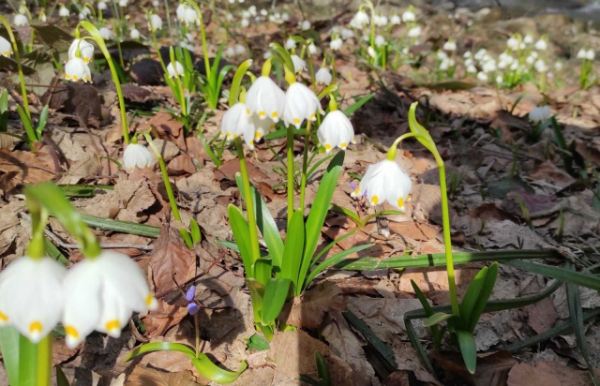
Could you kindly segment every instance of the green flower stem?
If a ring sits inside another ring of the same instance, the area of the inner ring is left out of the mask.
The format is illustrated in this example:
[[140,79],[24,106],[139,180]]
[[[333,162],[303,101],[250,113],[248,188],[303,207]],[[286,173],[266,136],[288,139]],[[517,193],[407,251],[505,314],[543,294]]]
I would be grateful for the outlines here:
[[175,220],[181,221],[181,218],[175,198],[164,160],[159,150],[153,142],[149,132],[142,132],[144,136],[155,155],[159,163],[163,180],[167,193],[169,201]]
[[117,91],[120,109],[123,132],[123,137],[125,144],[129,144],[128,123],[123,94],[117,72],[109,52],[103,39],[98,30],[94,25],[87,21],[82,21],[76,28],[77,31],[80,26],[85,29],[92,37],[99,47],[106,59],[110,69],[113,81],[115,83],[115,87]]
[[125,70],[125,66],[121,47],[120,39],[119,36],[116,40],[117,44],[117,47],[119,55],[119,62],[122,69]]
[[50,386],[51,382],[52,370],[52,334],[49,334],[37,344],[37,378],[35,386]]
[[294,140],[294,128],[291,124],[287,129],[287,193],[288,209],[287,222],[288,230],[290,227],[291,219],[294,212],[294,156],[293,152]]
[[203,15],[201,10],[197,4],[193,0],[188,0],[188,4],[192,6],[197,12],[200,23],[200,28],[202,45],[205,64],[205,68],[206,74],[207,79],[210,79],[211,69],[208,55],[208,51],[206,35],[205,27],[203,19]]
[[[175,56],[173,48],[171,46],[170,51],[170,60],[173,65],[173,69],[175,73],[175,76],[179,94],[179,103],[181,107],[182,113],[183,116],[187,116],[187,109],[186,102],[183,85],[181,81],[181,76],[185,74],[179,74],[177,69]],[[165,76],[169,76],[169,74],[165,72]],[[159,55],[160,57],[160,52]]]
[[[22,68],[17,42],[9,22],[3,15],[0,15],[0,21],[6,29],[9,35],[11,42],[13,46],[13,50],[15,55],[15,60],[17,64],[19,77],[20,79],[21,90],[23,101],[23,106],[26,113],[31,122],[31,117],[28,100],[26,88],[25,86],[24,75]],[[30,133],[27,133],[29,138],[31,142],[35,142],[35,135],[31,136]]]
[[245,201],[249,227],[249,235],[251,246],[252,259],[253,263],[252,267],[246,267],[248,277],[254,277],[254,264],[260,257],[260,253],[258,241],[258,235],[255,211],[252,195],[247,167],[242,140],[240,136],[235,139],[235,144],[238,152],[238,156],[240,163],[240,171],[243,183],[244,195],[245,195],[244,200]]
[[28,198],[28,208],[30,212],[32,221],[32,239],[28,245],[27,254],[30,257],[34,259],[40,259],[46,255],[45,251],[44,234],[45,227],[47,223],[49,215],[47,209],[36,204],[31,205],[31,199]]
[[303,165],[301,181],[301,189],[300,204],[300,208],[304,208],[305,202],[305,194],[308,175],[307,176],[308,170],[308,152],[311,127],[312,122],[307,120],[306,133],[304,139]]
[[164,3],[166,15],[167,25],[170,32],[171,30],[171,26],[170,15],[169,2],[168,0],[164,0]]

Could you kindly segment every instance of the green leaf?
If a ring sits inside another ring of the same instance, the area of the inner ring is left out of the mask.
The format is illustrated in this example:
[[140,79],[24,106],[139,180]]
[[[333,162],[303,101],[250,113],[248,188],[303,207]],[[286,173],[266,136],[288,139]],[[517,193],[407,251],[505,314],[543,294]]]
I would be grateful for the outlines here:
[[254,265],[254,278],[259,281],[262,285],[266,285],[271,278],[272,274],[272,259],[269,257],[262,257],[257,259]]
[[320,185],[316,194],[308,217],[306,222],[305,247],[298,283],[304,283],[312,258],[317,246],[323,226],[339,176],[341,172],[345,153],[340,150],[331,161],[321,180]]
[[259,351],[265,351],[270,349],[270,346],[268,341],[258,334],[254,333],[250,338],[246,339],[248,349],[253,349]]
[[353,230],[337,238],[330,243],[317,254],[313,259],[311,263],[311,267],[313,265],[321,259],[329,250],[340,242],[347,238],[356,234],[357,230]]
[[498,263],[495,262],[489,266],[485,280],[477,298],[477,300],[473,306],[469,319],[464,319],[467,324],[468,331],[473,332],[476,326],[480,316],[484,310],[488,302],[490,296],[492,292],[496,281],[498,270]]
[[471,319],[471,315],[485,281],[488,272],[488,268],[484,266],[473,279],[470,284],[466,292],[460,305],[460,316],[463,321],[465,326],[470,324],[468,323]]
[[26,132],[28,138],[31,143],[33,143],[37,141],[37,139],[30,119],[26,112],[20,104],[17,104],[17,110],[18,112]]
[[262,321],[263,301],[265,293],[265,286],[255,279],[247,277],[246,280],[246,284],[249,290],[251,298],[251,303],[253,308],[254,320],[255,324],[261,325]]
[[298,282],[303,256],[303,249],[305,241],[305,234],[303,208],[295,211],[292,215],[287,235],[283,253],[283,259],[281,269],[281,273],[278,277],[288,279],[292,281],[297,296],[302,288],[302,283]]
[[65,257],[51,241],[47,236],[44,236],[44,244],[46,252],[47,255],[65,265],[69,265],[69,260]]
[[344,215],[354,222],[358,227],[362,227],[363,226],[363,222],[360,218],[357,213],[356,213],[352,210],[333,204],[332,203],[330,210]]
[[200,243],[202,238],[201,233],[201,231],[197,221],[196,220],[192,218],[190,221],[190,228],[192,240],[194,244],[196,244]]
[[41,114],[40,112],[40,117],[37,128],[36,129],[36,136],[38,141],[42,141],[42,133],[46,125],[47,118],[49,110],[49,106],[47,104],[42,110]]
[[320,352],[315,351],[315,360],[317,368],[319,379],[319,386],[331,386],[331,379],[329,370],[326,362]]
[[241,255],[245,270],[249,277],[254,277],[254,267],[250,243],[249,226],[240,209],[233,205],[229,205],[228,212],[230,225]]
[[2,354],[3,363],[5,367],[9,380],[9,384],[14,385],[19,385],[19,334],[16,329],[10,326],[6,326],[1,328],[0,329],[0,351]]
[[[411,285],[413,289],[423,308],[425,316],[430,317],[434,314],[432,307],[427,300],[425,296],[415,282],[411,278]],[[440,331],[437,326],[434,325],[430,327],[433,339],[434,346],[439,349],[443,336],[443,331],[445,331],[445,328]],[[405,325],[411,323],[408,317],[409,313],[404,314]],[[416,342],[419,342],[418,338],[414,338]],[[428,363],[428,359],[427,362],[421,362],[427,364]],[[417,349],[417,347],[414,348]]]
[[195,353],[193,349],[186,345],[178,343],[162,342],[155,342],[143,344],[133,350],[125,357],[124,361],[126,362],[136,357],[147,353],[159,351],[169,351],[180,352],[185,354],[191,359],[195,359]]
[[160,234],[160,228],[158,227],[111,219],[105,218],[84,214],[80,214],[82,220],[89,226],[97,228],[121,233],[132,234],[148,237],[158,238]]
[[[299,282],[299,286],[303,289],[307,288],[314,278],[326,269],[338,263],[350,255],[373,246],[373,244],[363,244],[350,248],[347,250],[340,252],[329,258],[324,261],[312,270],[308,276],[304,283]],[[296,294],[299,296],[301,291]]]
[[425,320],[424,325],[426,327],[431,327],[436,325],[453,317],[455,315],[439,312],[441,313],[438,313],[434,314],[427,319]]
[[244,76],[254,61],[252,59],[248,59],[240,64],[234,74],[231,85],[229,96],[229,107],[231,107],[238,102],[241,82]]
[[[259,195],[252,184],[250,184],[250,188],[255,208],[255,214],[257,225],[264,239],[268,249],[269,254],[273,261],[272,265],[275,267],[281,267],[284,248],[284,244],[276,224],[266,204],[260,194]],[[244,191],[242,178],[240,173],[236,173],[235,177],[237,185],[242,197],[246,197],[245,191]]]
[[0,95],[0,132],[4,132],[7,130],[8,112],[9,114],[8,107],[8,92],[5,88]]
[[235,372],[222,369],[211,361],[206,354],[200,353],[197,359],[193,359],[192,362],[196,369],[204,376],[214,382],[222,384],[227,384],[235,381],[239,376],[247,367],[247,363],[243,360],[239,370]]
[[286,278],[272,278],[268,283],[266,287],[263,303],[263,307],[262,322],[265,324],[273,324],[279,314],[285,303],[292,281]]
[[461,330],[457,330],[456,333],[457,338],[464,362],[468,370],[471,374],[475,374],[477,360],[476,347],[475,341],[471,332]]
[[537,263],[527,261],[511,260],[510,261],[502,262],[507,265],[533,273],[556,279],[563,282],[567,282],[600,291],[600,277],[586,273],[575,272],[568,269]]
[[55,367],[56,371],[56,380],[57,386],[70,386],[69,382],[66,376],[59,365]]
[[349,116],[359,109],[361,107],[371,99],[374,97],[375,93],[370,93],[357,101],[352,105],[348,107],[344,110],[344,115]]

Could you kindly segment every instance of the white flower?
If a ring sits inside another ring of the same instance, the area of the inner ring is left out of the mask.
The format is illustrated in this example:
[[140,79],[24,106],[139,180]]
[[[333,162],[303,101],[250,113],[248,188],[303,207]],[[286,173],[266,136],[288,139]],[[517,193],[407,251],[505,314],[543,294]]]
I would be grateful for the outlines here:
[[370,18],[369,17],[364,11],[360,10],[354,15],[354,16],[350,23],[350,25],[356,28],[361,28],[369,23]]
[[487,50],[483,48],[481,49],[480,49],[475,53],[474,58],[476,60],[482,60],[485,55],[487,54]]
[[299,129],[304,120],[316,121],[316,113],[321,110],[319,100],[313,91],[301,83],[295,82],[289,86],[285,96],[285,106],[283,115],[283,119],[286,125],[292,125]]
[[454,51],[456,51],[457,47],[456,42],[451,40],[448,40],[443,46],[443,50],[451,52]]
[[184,20],[185,9],[188,7],[186,4],[180,3],[176,9],[176,15],[178,20],[183,22]]
[[551,115],[551,111],[548,105],[540,107],[534,107],[529,114],[529,119],[534,122],[541,122],[547,120]]
[[176,10],[177,19],[186,24],[186,25],[192,23],[199,23],[199,18],[197,13],[195,9],[185,4],[180,4]]
[[296,55],[291,55],[291,57],[294,67],[294,71],[297,73],[299,73],[306,69],[306,65],[305,61],[298,56]]
[[152,14],[148,22],[148,27],[151,31],[152,29],[157,30],[162,29],[163,25],[163,21],[161,17],[160,16],[156,14]]
[[463,55],[464,58],[466,59],[470,59],[474,56],[473,55],[471,51],[466,51]]
[[466,71],[468,72],[466,73],[475,73],[477,72],[477,68],[472,64],[468,66]]
[[330,43],[330,48],[335,51],[339,50],[341,47],[343,43],[342,39],[338,38],[337,39],[333,39]]
[[28,12],[28,10],[24,3],[19,4],[18,13],[25,14],[29,13]]
[[18,27],[23,26],[28,26],[29,24],[29,22],[28,17],[22,14],[15,14],[14,19],[14,25]]
[[589,49],[586,53],[586,59],[592,61],[595,59],[595,51],[593,49]]
[[516,51],[519,49],[520,43],[518,39],[514,37],[512,37],[507,40],[507,47],[512,50]]
[[316,44],[312,43],[308,46],[308,51],[310,55],[316,55],[318,52],[318,48],[314,45]]
[[167,71],[169,75],[170,78],[183,76],[184,72],[184,68],[182,64],[177,61],[175,61],[175,65],[173,65],[173,62],[170,62],[167,67]]
[[526,59],[527,60],[525,60],[528,65],[533,65],[535,63],[535,59],[536,59],[533,55],[529,55]]
[[251,114],[257,114],[260,119],[271,118],[274,122],[278,122],[284,111],[286,100],[285,101],[286,95],[268,76],[261,76],[254,82],[248,91],[246,97],[246,104]]
[[526,35],[524,39],[523,38],[523,43],[526,44],[532,44],[533,42],[533,37],[530,35]]
[[232,21],[234,18],[233,14],[229,13],[227,13],[226,16],[226,20],[228,21]]
[[[70,16],[70,11],[63,5],[62,4],[59,10],[59,16],[62,17],[66,17]],[[99,5],[100,7],[100,4]]]
[[375,59],[377,57],[377,53],[376,52],[372,46],[368,46],[367,51],[368,55]]
[[132,172],[136,167],[140,168],[150,167],[155,163],[150,152],[144,145],[131,143],[126,147],[123,157],[123,165],[127,171]]
[[489,81],[488,80],[488,75],[484,72],[479,72],[477,75],[477,77],[480,81],[485,82]]
[[85,40],[81,39],[75,39],[70,46],[68,52],[68,59],[71,60],[76,58],[77,49],[79,49],[80,57],[86,64],[92,61],[94,57],[94,46]]
[[69,60],[64,68],[65,74],[65,79],[75,81],[81,80],[85,82],[91,82],[91,73],[87,65],[83,59],[75,57],[75,58]]
[[319,84],[319,83],[323,84],[328,85],[331,83],[332,79],[332,75],[328,68],[326,67],[321,67],[317,72],[315,75],[316,83]]
[[556,61],[554,66],[556,71],[560,72],[562,70],[563,66],[562,62],[558,61]]
[[67,274],[63,284],[65,301],[63,323],[65,330],[67,347],[74,348],[89,334],[94,330],[106,333],[113,337],[119,337],[122,329],[130,318],[132,312],[141,312],[157,308],[157,302],[150,292],[145,276],[135,262],[126,255],[115,252],[103,251],[99,256],[93,259],[88,258],[76,264]]
[[388,23],[388,18],[384,15],[375,15],[374,20],[375,24],[382,27],[387,25]]
[[483,71],[487,73],[489,73],[495,71],[496,71],[497,68],[495,60],[491,59],[483,63],[482,68]]
[[447,59],[448,57],[448,56],[444,51],[438,50],[436,54],[437,59],[442,60]]
[[296,42],[294,39],[290,38],[289,37],[285,43],[285,48],[288,50],[290,50],[296,47]]
[[301,24],[301,29],[307,31],[305,30],[309,30],[311,28],[311,24],[310,21],[306,20],[303,20]]
[[387,43],[385,39],[382,35],[378,35],[375,37],[375,41],[374,41],[376,46],[379,47],[386,45]]
[[46,14],[42,12],[39,16],[39,20],[43,23],[45,23],[47,21],[47,17]]
[[37,259],[25,256],[9,264],[7,268],[0,273],[0,326],[10,324],[34,343],[38,343],[42,339],[55,327],[60,320],[64,303],[64,296],[62,284],[66,269],[55,260],[48,257]]
[[547,43],[544,39],[540,39],[535,43],[534,47],[536,50],[545,51],[547,48]]
[[109,29],[105,27],[103,27],[99,29],[99,32],[101,36],[104,40],[108,40],[112,39],[113,36],[113,32]]
[[464,65],[467,67],[474,65],[474,63],[475,63],[473,59],[469,58],[464,61]]
[[412,22],[416,21],[416,17],[415,13],[409,10],[406,10],[402,15],[402,21],[406,23],[408,22]]
[[235,47],[235,54],[239,55],[243,55],[246,51],[246,47],[244,45],[238,44]]
[[233,57],[235,54],[235,49],[233,47],[229,47],[225,50],[224,55],[227,57]]
[[351,195],[353,197],[359,197],[365,194],[368,202],[372,205],[381,204],[386,201],[401,211],[405,210],[405,204],[412,187],[412,181],[408,175],[395,161],[391,161],[386,159],[375,164],[369,166],[358,187]]
[[122,7],[127,7],[128,3],[128,0],[119,0],[119,6]]
[[268,15],[268,11],[266,9],[262,9],[261,8],[260,13],[262,16],[266,16]]
[[133,28],[135,29],[130,30],[130,38],[134,40],[138,40],[140,37],[140,33],[137,29]]
[[10,42],[6,39],[4,37],[0,36],[0,55],[7,57],[11,57],[10,56],[13,52],[12,46]]
[[155,8],[160,6],[160,1],[158,0],[153,0],[152,3],[152,4]]
[[328,113],[322,122],[317,132],[317,136],[320,142],[328,154],[335,146],[345,151],[349,143],[355,143],[353,126],[350,121],[342,111],[336,110]]
[[223,116],[221,123],[221,136],[226,138],[228,140],[232,140],[240,136],[242,137],[250,149],[254,150],[254,142],[256,129],[251,119],[251,115],[250,111],[244,103],[238,102],[228,110]]
[[245,28],[249,26],[249,20],[247,18],[243,18],[241,22],[241,26]]
[[580,59],[585,59],[587,55],[587,53],[586,49],[582,48],[578,51],[577,56],[577,58]]
[[390,19],[390,24],[393,25],[397,25],[401,24],[401,20],[400,16],[396,15],[393,15]]
[[540,60],[536,61],[535,66],[536,71],[540,73],[546,72],[548,69],[545,63],[542,59],[538,59]]
[[450,67],[450,61],[447,57],[446,59],[444,59],[440,62],[439,67],[440,70],[445,71]]
[[352,29],[346,28],[342,28],[340,31],[340,35],[344,40],[354,37],[354,32]]
[[250,15],[255,16],[256,16],[257,12],[257,9],[255,5],[251,5],[248,9],[248,11],[247,11]]
[[100,1],[97,6],[98,10],[103,11],[107,9],[108,7],[106,3],[107,2],[101,1]]
[[502,75],[498,75],[496,78],[496,83],[500,84],[503,83],[503,79]]
[[282,13],[281,18],[282,21],[287,21],[289,20],[289,16],[288,13]]
[[408,36],[411,37],[416,37],[420,36],[421,32],[421,26],[417,26],[412,28],[408,31]]

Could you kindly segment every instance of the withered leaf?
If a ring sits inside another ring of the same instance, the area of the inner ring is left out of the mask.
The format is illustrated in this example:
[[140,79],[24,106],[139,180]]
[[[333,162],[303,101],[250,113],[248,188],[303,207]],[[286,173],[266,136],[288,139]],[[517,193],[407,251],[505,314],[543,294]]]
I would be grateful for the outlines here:
[[506,385],[509,373],[513,367],[517,364],[517,360],[509,353],[505,351],[500,351],[477,359],[477,372],[473,375],[467,370],[460,355],[458,356],[454,353],[445,352],[434,355],[436,362],[442,366],[446,372],[450,373],[454,376],[462,379],[470,385],[479,386],[502,386]]
[[523,363],[515,365],[510,371],[508,375],[507,386],[562,386],[566,385],[573,386],[591,386],[592,384],[590,377],[586,371],[577,370],[566,367],[560,363],[555,362],[551,363],[539,362],[534,367],[530,365]]
[[285,320],[286,324],[304,328],[315,329],[321,325],[325,313],[331,309],[341,311],[345,310],[345,302],[341,296],[342,290],[337,287],[335,283],[326,281],[314,288],[304,292],[300,297],[295,297],[292,302],[287,304],[281,314],[280,319]]
[[158,300],[159,305],[158,309],[150,312],[143,318],[144,325],[146,326],[146,337],[151,338],[162,336],[172,327],[178,325],[187,314],[187,308],[178,304],[168,304],[167,302]]
[[123,97],[131,102],[140,103],[146,103],[156,101],[160,99],[157,95],[146,89],[129,83],[121,85]]
[[131,67],[131,75],[134,80],[140,85],[149,85],[153,86],[162,84],[163,80],[163,70],[161,64],[157,61],[153,59],[149,58],[144,58],[134,63]]
[[97,91],[92,85],[86,84],[71,83],[65,84],[57,84],[54,88],[50,88],[43,96],[42,99],[51,109],[62,110],[67,114],[76,115],[83,127],[86,126],[98,127],[101,119],[101,102]]
[[191,373],[187,371],[172,373],[161,372],[157,370],[138,365],[128,377],[123,386],[200,386],[200,383],[195,382],[195,378]]
[[32,25],[32,27],[36,32],[36,36],[43,40],[45,44],[52,48],[62,49],[66,51],[73,40],[73,37],[68,33],[54,25],[48,25]]
[[9,151],[3,148],[0,152],[0,172],[4,173],[0,182],[2,189],[8,191],[21,184],[32,184],[51,180],[55,175],[52,171],[54,166],[49,156],[41,151],[35,153],[27,151]]

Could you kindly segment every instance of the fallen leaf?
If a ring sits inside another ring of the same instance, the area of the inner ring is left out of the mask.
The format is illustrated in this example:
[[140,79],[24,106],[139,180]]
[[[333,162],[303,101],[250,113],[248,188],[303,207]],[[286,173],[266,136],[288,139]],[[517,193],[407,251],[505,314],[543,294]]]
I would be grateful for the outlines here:
[[527,323],[536,333],[540,334],[548,330],[554,326],[554,324],[558,318],[558,314],[551,298],[546,298],[541,301],[529,306],[525,307],[525,309],[528,313],[529,317]]
[[159,303],[158,309],[151,311],[144,317],[142,319],[146,328],[146,336],[149,338],[153,338],[162,336],[172,327],[178,325],[187,314],[187,308],[177,304],[169,304],[165,301],[158,300],[158,305]]
[[549,363],[543,362],[539,362],[534,366],[523,363],[514,366],[508,375],[507,386],[591,386],[592,382],[587,371],[575,370],[556,362]]
[[134,80],[140,85],[159,85],[163,83],[163,70],[161,64],[156,60],[149,58],[144,58],[134,63],[131,67],[131,75]]
[[502,386],[506,385],[508,375],[511,370],[518,362],[512,355],[505,351],[501,351],[486,356],[477,358],[477,369],[475,374],[471,374],[467,369],[463,361],[462,356],[457,353],[444,352],[435,355],[435,359],[438,364],[444,368],[444,370],[452,375],[450,378],[454,377],[458,377],[473,386]]
[[3,149],[0,152],[0,172],[4,173],[0,180],[0,188],[5,191],[10,191],[17,186],[22,185],[33,184],[53,179],[55,175],[52,171],[54,169],[54,165],[49,156],[41,151],[35,152],[14,150],[13,152]]
[[298,327],[313,329],[317,329],[321,325],[325,313],[331,309],[339,311],[345,310],[345,303],[341,296],[342,292],[333,282],[326,281],[311,289],[304,292],[301,296],[293,298],[292,302],[288,302],[280,315],[280,320],[285,320],[286,324]]
[[197,169],[193,162],[191,158],[188,154],[182,154],[177,156],[168,164],[167,168],[169,175],[173,175],[175,176],[187,174],[191,174],[196,173]]
[[186,371],[174,373],[169,373],[161,372],[157,370],[137,365],[125,381],[124,386],[200,386],[200,384],[196,382],[194,377],[190,372]]
[[60,184],[73,185],[78,184],[82,180],[99,174],[101,167],[98,156],[94,154],[87,153],[84,157],[71,165],[68,172],[63,176],[59,182]]

